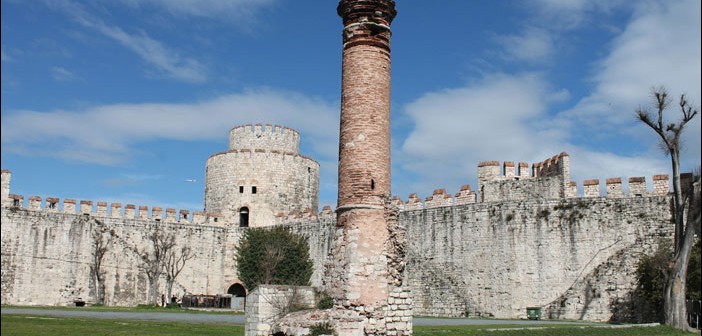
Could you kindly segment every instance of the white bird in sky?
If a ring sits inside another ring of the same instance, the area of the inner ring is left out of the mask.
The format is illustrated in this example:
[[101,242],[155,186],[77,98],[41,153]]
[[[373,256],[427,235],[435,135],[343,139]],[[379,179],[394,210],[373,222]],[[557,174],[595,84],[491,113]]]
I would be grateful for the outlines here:
[[194,179],[186,179],[185,182],[193,183],[197,181]]

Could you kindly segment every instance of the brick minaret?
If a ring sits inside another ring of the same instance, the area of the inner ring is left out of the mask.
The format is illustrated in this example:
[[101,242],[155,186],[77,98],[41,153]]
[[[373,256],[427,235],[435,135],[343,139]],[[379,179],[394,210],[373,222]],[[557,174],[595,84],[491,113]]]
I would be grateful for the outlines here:
[[382,312],[393,289],[391,272],[388,266],[393,257],[388,250],[390,235],[386,207],[390,199],[390,25],[396,14],[394,0],[341,0],[337,8],[338,14],[342,17],[344,26],[343,35],[342,87],[338,189],[337,230],[332,255],[332,263],[329,267],[327,287],[339,305],[361,312],[366,318],[365,334],[385,334],[385,320]]

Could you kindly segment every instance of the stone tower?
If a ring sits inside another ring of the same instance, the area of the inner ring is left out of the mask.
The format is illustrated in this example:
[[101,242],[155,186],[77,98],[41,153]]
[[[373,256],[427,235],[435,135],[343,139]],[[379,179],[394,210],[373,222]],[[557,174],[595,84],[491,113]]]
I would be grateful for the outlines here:
[[276,225],[276,215],[310,211],[317,214],[318,208],[319,178],[319,164],[315,161],[299,154],[300,136],[298,132],[287,127],[257,124],[237,126],[231,129],[229,136],[229,151],[214,154],[207,160],[206,169],[204,206],[207,213],[220,213],[227,223],[243,227],[255,227]]
[[385,317],[388,307],[388,300],[394,290],[393,273],[389,266],[394,261],[391,252],[391,230],[388,224],[388,208],[390,197],[390,44],[391,33],[390,25],[396,14],[394,0],[341,0],[336,10],[343,20],[342,91],[341,105],[338,183],[337,230],[328,271],[328,289],[338,305],[358,312],[365,318],[364,329],[365,334],[385,334],[395,329]]

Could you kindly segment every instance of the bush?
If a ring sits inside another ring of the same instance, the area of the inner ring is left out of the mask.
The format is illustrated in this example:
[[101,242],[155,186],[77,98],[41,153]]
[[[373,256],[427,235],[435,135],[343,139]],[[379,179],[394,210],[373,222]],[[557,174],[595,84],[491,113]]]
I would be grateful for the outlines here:
[[318,324],[311,327],[309,336],[330,335],[334,335],[334,330],[331,325],[327,322],[319,324]]
[[251,228],[245,231],[235,251],[239,278],[247,289],[252,290],[260,284],[308,286],[313,270],[313,263],[310,258],[307,238],[293,233],[287,228],[280,225],[268,228]]
[[[670,241],[660,242],[657,252],[650,256],[643,256],[640,260],[636,272],[638,283],[637,287],[632,294],[629,310],[635,311],[635,319],[626,319],[630,322],[644,323],[643,322],[664,322],[663,307],[663,293],[669,270],[669,266],[673,257]],[[686,295],[687,299],[700,300],[700,259],[701,247],[699,238],[692,249],[687,271],[686,288]]]
[[688,265],[688,271],[686,281],[686,293],[687,299],[692,300],[702,300],[701,289],[701,285],[702,281],[701,276],[701,262],[702,248],[701,241],[699,237],[695,245],[693,245],[690,258]]
[[334,304],[333,298],[328,295],[324,294],[323,293],[320,299],[317,304],[317,308],[320,309],[329,309],[333,308],[333,304]]
[[670,248],[670,243],[660,243],[658,250],[651,256],[645,255],[640,259],[636,273],[638,282],[635,292],[640,301],[640,311],[643,315],[644,322],[664,322],[663,307],[663,292],[669,270],[668,265],[672,257],[672,252]]

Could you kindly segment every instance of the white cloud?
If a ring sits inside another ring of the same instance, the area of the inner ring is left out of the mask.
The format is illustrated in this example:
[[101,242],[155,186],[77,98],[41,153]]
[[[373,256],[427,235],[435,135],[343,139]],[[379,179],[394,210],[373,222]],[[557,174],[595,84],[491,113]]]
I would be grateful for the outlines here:
[[555,145],[563,138],[558,132],[538,132],[529,126],[544,117],[548,103],[554,98],[561,98],[562,94],[552,92],[543,78],[534,74],[509,75],[503,74],[493,74],[476,83],[460,88],[428,93],[406,106],[405,111],[414,122],[415,128],[395,153],[398,160],[395,168],[417,175],[415,180],[396,183],[393,191],[403,197],[412,192],[427,192],[442,187],[455,191],[471,177],[475,177],[477,162],[489,160],[519,161],[524,160],[542,160],[561,151]]
[[136,54],[144,61],[155,67],[155,71],[161,76],[168,77],[184,81],[199,83],[204,82],[207,77],[207,68],[195,59],[181,56],[177,51],[166,46],[144,33],[134,34],[127,33],[120,27],[107,24],[94,15],[90,13],[80,4],[68,1],[46,2],[51,7],[60,9],[70,15],[73,20],[83,26],[94,30],[112,39]]
[[548,31],[544,29],[533,27],[525,28],[519,35],[508,35],[498,37],[498,41],[502,46],[505,54],[505,58],[525,61],[533,63],[543,63],[549,60],[552,56],[554,46],[553,35]]
[[625,0],[537,0],[528,3],[529,9],[536,13],[533,20],[543,25],[543,27],[558,30],[567,30],[576,28],[584,24],[588,23],[589,14],[596,11],[601,13],[605,13],[615,8],[623,6],[628,6],[632,2]]
[[62,67],[61,67],[56,66],[51,68],[51,74],[54,79],[58,81],[71,81],[77,79],[76,75],[70,71]]
[[155,6],[166,10],[177,15],[191,16],[207,18],[215,18],[231,20],[251,19],[259,10],[269,7],[278,0],[125,0],[122,2],[134,6]]
[[[634,118],[634,111],[640,104],[647,104],[651,86],[664,85],[676,96],[685,92],[698,107],[700,100],[700,1],[643,2],[620,34],[613,41],[606,55],[595,69],[592,78],[593,92],[582,97],[569,109],[550,119],[549,111],[553,102],[567,103],[571,93],[563,89],[551,90],[547,78],[534,75],[489,75],[479,82],[463,87],[428,93],[406,106],[405,111],[416,127],[395,152],[399,159],[393,169],[413,174],[404,181],[394,181],[394,192],[404,198],[411,192],[417,192],[426,197],[435,188],[446,188],[448,192],[456,192],[461,185],[469,182],[476,188],[477,163],[485,160],[538,162],[564,150],[571,155],[571,178],[581,183],[585,179],[596,178],[644,176],[650,181],[651,175],[670,172],[668,159],[656,147],[658,140],[652,132]],[[700,163],[700,116],[685,130],[683,171],[693,168]],[[604,8],[603,4],[587,4],[583,1],[557,2],[543,0],[551,6],[547,10],[562,6],[580,19],[584,19],[589,6]],[[669,112],[674,119],[678,117],[679,111],[673,108]],[[651,145],[642,149],[641,142]],[[638,143],[638,148],[629,146]]]
[[[338,102],[329,102],[294,92],[260,88],[218,97],[205,101],[177,104],[160,103],[122,104],[95,106],[80,110],[38,111],[17,110],[3,111],[2,135],[2,152],[27,156],[52,157],[68,161],[108,165],[122,165],[143,155],[153,154],[143,144],[160,140],[190,141],[195,140],[211,140],[227,143],[228,132],[232,127],[243,124],[268,123],[287,126],[298,130],[301,135],[301,154],[311,157],[320,163],[320,184],[333,191],[336,187],[339,121]],[[322,204],[335,204],[332,194],[320,194]],[[138,177],[130,176],[111,183],[134,181]]]
[[[671,119],[679,119],[679,108],[675,108],[680,94],[687,93],[692,103],[699,106],[701,74],[700,59],[700,2],[695,0],[688,1],[665,1],[657,3],[650,2],[642,3],[625,29],[612,43],[610,52],[600,63],[593,78],[594,88],[591,94],[583,98],[571,109],[560,114],[561,122],[571,125],[571,130],[579,136],[590,134],[625,134],[655,146],[658,141],[652,131],[635,120],[633,116],[636,107],[650,105],[650,91],[652,87],[665,86],[674,98],[671,108],[667,113]],[[700,120],[698,116],[684,133],[684,141],[687,146],[688,166],[692,167],[700,161]]]
[[337,149],[328,144],[335,143],[338,132],[338,117],[335,109],[330,103],[291,92],[266,89],[256,89],[241,93],[226,95],[211,100],[187,104],[162,104],[156,103],[103,105],[77,111],[7,111],[3,114],[2,133],[3,150],[9,150],[28,154],[59,157],[69,160],[106,164],[118,164],[130,159],[133,152],[131,147],[142,142],[164,139],[169,140],[206,140],[226,138],[229,128],[240,124],[264,122],[276,123],[298,129],[304,135],[302,139],[313,145],[308,147],[323,159],[335,156]]

